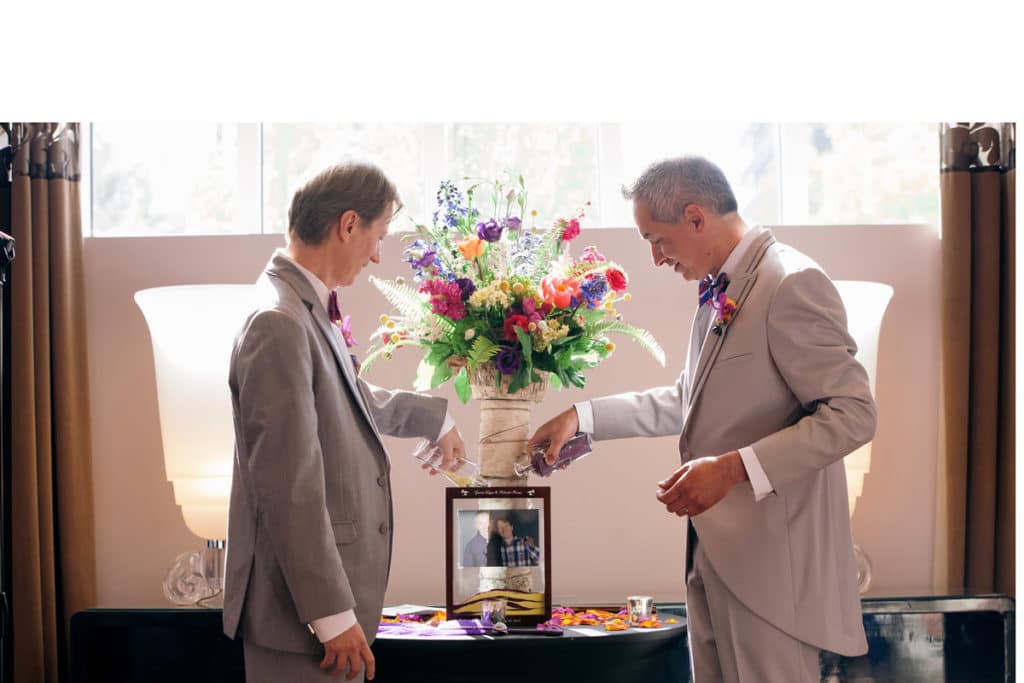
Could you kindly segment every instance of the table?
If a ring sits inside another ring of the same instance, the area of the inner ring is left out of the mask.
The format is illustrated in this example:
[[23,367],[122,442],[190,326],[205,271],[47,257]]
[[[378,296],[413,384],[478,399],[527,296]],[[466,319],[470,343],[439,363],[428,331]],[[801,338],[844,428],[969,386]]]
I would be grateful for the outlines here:
[[[586,630],[559,637],[537,636],[478,637],[448,640],[379,638],[373,645],[378,665],[378,682],[548,680],[618,681],[673,681],[683,683],[689,679],[684,623],[662,630],[632,630],[607,636],[587,635]],[[863,598],[864,622],[869,644],[869,654],[851,659],[828,654],[822,656],[822,681],[888,681],[932,683],[939,681],[982,683],[1012,681],[1015,673],[1014,649],[1015,611],[1013,599],[998,595]],[[90,609],[74,614],[71,623],[71,683],[242,683],[245,679],[241,642],[228,640],[221,632],[221,610],[166,608],[162,609]],[[658,613],[667,619],[669,613],[686,614],[682,603],[658,603]],[[439,665],[445,667],[444,675],[438,676]]]

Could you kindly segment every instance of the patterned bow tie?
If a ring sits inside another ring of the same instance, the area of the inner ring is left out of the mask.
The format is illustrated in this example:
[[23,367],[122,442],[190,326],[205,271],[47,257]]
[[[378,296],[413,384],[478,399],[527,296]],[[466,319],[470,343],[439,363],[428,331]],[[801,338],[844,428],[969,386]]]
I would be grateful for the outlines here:
[[706,276],[699,284],[699,305],[702,306],[707,302],[712,300],[725,291],[729,283],[728,279],[724,273],[720,273],[713,281],[710,275]]

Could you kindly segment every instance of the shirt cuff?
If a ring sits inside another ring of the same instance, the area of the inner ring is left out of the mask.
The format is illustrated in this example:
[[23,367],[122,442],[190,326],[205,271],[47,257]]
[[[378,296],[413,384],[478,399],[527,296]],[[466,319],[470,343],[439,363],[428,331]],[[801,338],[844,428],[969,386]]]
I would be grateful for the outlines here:
[[758,502],[774,491],[772,486],[752,447],[746,447],[739,450],[740,456],[745,468],[753,490],[755,501]]
[[594,422],[592,405],[589,401],[579,402],[574,404],[577,413],[578,421],[578,430],[581,432],[594,434]]
[[338,614],[331,615],[314,620],[310,623],[319,641],[324,643],[334,638],[343,633],[356,624],[356,619],[354,611],[350,609]]
[[435,441],[438,441],[448,433],[455,425],[454,419],[449,415],[451,414],[446,413],[444,421],[439,433]]

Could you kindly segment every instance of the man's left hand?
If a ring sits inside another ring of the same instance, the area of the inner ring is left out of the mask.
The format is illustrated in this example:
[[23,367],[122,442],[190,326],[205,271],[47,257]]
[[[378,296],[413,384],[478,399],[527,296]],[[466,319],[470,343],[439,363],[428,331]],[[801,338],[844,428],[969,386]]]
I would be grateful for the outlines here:
[[746,473],[738,452],[734,451],[722,456],[701,458],[687,462],[679,468],[668,478],[658,483],[657,499],[665,505],[668,512],[681,516],[685,515],[694,516],[701,514],[712,507],[725,497],[734,485],[746,479]]
[[423,469],[430,469],[430,474],[435,475],[438,470],[449,471],[454,470],[458,464],[460,458],[465,458],[465,446],[457,426],[453,426],[448,432],[437,441],[437,447],[442,451],[442,460],[436,469],[427,464],[423,465]]

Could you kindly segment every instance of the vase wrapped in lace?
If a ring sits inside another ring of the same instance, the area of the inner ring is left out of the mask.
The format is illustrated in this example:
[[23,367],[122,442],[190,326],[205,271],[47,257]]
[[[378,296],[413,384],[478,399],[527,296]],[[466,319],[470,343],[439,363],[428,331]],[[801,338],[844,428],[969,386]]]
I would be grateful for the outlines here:
[[[527,485],[527,476],[516,475],[516,467],[528,464],[529,458],[526,446],[529,436],[529,417],[533,404],[542,402],[546,388],[546,373],[540,373],[541,381],[530,384],[512,394],[508,394],[509,376],[503,376],[499,387],[497,369],[493,363],[485,363],[476,367],[470,378],[471,396],[479,401],[480,409],[479,462],[480,476],[492,487]],[[502,567],[481,567],[479,591],[502,589],[532,592],[531,567]],[[490,500],[480,500],[480,509],[509,509],[510,501],[500,499]],[[526,509],[532,504],[529,499],[519,503]]]

